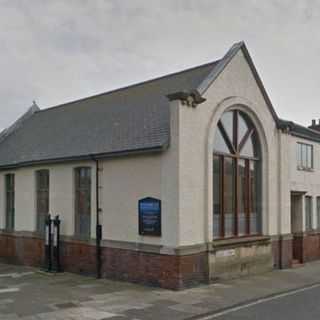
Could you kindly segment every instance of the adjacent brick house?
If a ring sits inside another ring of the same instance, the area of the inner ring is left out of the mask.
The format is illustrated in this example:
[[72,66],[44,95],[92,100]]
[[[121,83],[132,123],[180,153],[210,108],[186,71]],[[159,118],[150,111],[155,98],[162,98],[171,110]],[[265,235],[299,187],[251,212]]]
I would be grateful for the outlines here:
[[[46,213],[60,214],[62,222],[62,265],[68,271],[95,274],[97,270],[95,237],[97,218],[102,227],[101,258],[101,272],[104,277],[138,282],[176,289],[216,279],[260,272],[274,268],[290,267],[293,260],[303,262],[320,257],[320,238],[317,230],[320,223],[320,134],[314,126],[310,129],[278,118],[254,66],[245,44],[241,42],[234,45],[221,60],[142,83],[43,110],[33,106],[28,113],[0,135],[0,257],[8,261],[38,266],[43,262],[43,223]],[[153,236],[140,230],[138,208],[143,199],[155,199],[161,202],[161,220],[158,232]]]

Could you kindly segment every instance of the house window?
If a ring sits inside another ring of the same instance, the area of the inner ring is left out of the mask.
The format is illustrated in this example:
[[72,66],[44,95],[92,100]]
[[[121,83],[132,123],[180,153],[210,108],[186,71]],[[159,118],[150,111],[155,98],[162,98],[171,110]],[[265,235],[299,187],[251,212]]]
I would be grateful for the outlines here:
[[8,174],[5,176],[6,196],[6,230],[10,231],[14,230],[15,224],[15,178],[14,174]]
[[260,147],[256,130],[252,122],[246,114],[241,111],[235,110],[224,113],[222,117],[218,123],[214,141],[213,156],[213,238],[222,238],[242,236],[261,234],[261,230],[260,187],[261,189],[260,172]]
[[41,233],[44,233],[45,229],[45,219],[49,212],[49,171],[47,170],[40,170],[36,172],[36,195],[37,217],[37,231]]
[[305,223],[306,231],[311,231],[312,229],[312,210],[313,212],[312,203],[312,197],[310,196],[306,196],[305,199]]
[[298,169],[305,169],[309,170],[313,168],[313,146],[308,144],[301,143],[297,143],[297,163]]
[[77,237],[84,239],[90,239],[91,215],[91,168],[86,167],[83,167],[75,169],[75,233]]

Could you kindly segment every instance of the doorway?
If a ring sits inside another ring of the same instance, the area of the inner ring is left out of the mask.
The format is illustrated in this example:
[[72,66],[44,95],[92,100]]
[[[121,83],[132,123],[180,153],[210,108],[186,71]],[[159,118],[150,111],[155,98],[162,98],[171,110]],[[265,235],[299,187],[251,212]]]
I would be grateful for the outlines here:
[[303,199],[305,192],[292,192],[291,195],[291,230],[293,237],[292,249],[293,251],[292,253],[293,263],[303,263],[303,247],[302,243],[303,237]]

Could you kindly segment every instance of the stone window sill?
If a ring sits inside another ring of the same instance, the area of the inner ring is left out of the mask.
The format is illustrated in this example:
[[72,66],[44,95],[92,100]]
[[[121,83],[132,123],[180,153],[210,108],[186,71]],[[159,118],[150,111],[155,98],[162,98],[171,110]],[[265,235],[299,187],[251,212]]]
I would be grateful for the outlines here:
[[300,171],[310,172],[314,172],[315,171],[314,168],[310,168],[297,166],[297,170]]
[[270,243],[270,237],[268,236],[245,236],[247,237],[242,237],[225,239],[221,239],[213,240],[211,244],[212,249],[229,248],[233,248],[241,246],[257,244],[264,243]]

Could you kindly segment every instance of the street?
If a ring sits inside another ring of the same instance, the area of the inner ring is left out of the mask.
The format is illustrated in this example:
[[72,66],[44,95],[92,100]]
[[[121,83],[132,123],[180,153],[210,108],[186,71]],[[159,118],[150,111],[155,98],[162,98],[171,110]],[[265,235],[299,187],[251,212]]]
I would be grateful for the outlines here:
[[303,319],[312,320],[319,319],[320,311],[319,297],[320,293],[320,284],[317,284],[310,287],[300,289],[259,300],[237,306],[206,316],[199,318],[199,320],[205,320],[216,319],[225,320],[250,319],[254,320],[259,319],[259,320],[280,319],[286,320],[287,319],[293,320]]
[[42,272],[38,269],[4,264],[0,264],[0,320],[106,320],[158,320],[167,319],[171,320],[250,319],[264,320],[269,319],[304,319],[308,320],[318,319],[320,314],[319,298],[320,294],[320,262],[312,262],[300,268],[276,271],[254,276],[206,285],[181,291],[173,291],[104,279],[98,280],[94,278],[65,273],[55,275]]

